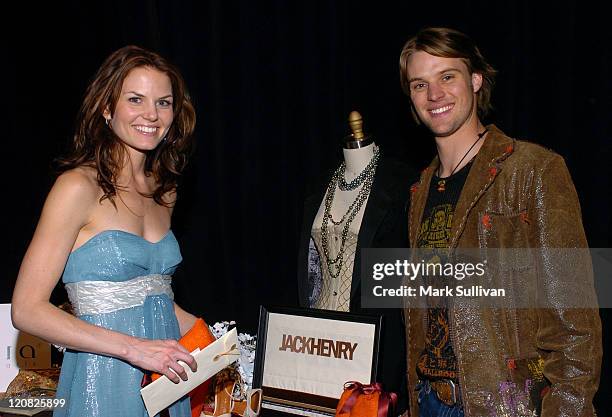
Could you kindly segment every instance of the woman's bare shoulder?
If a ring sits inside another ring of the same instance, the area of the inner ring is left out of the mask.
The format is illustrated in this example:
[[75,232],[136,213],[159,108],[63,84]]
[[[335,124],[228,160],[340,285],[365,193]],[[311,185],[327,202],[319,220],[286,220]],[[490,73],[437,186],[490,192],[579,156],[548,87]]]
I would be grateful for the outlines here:
[[77,199],[83,204],[97,201],[101,195],[101,190],[97,181],[97,173],[95,169],[83,166],[71,169],[64,172],[57,178],[50,193],[68,199]]
[[67,252],[72,247],[80,229],[91,221],[91,215],[99,200],[101,192],[96,180],[94,171],[81,168],[76,168],[64,172],[57,178],[46,199],[33,241],[42,242],[46,245],[50,242],[63,247]]

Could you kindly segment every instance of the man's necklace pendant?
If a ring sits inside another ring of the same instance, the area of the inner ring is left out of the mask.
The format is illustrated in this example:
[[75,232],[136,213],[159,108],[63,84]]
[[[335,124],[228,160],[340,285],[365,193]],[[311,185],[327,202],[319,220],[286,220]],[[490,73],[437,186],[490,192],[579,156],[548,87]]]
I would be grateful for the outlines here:
[[440,179],[438,182],[438,186],[437,191],[439,192],[443,192],[447,189],[445,189],[445,185],[446,181],[444,179]]
[[[486,127],[483,132],[482,132],[477,135],[477,139],[470,147],[460,160],[447,178],[450,178],[455,172],[469,153],[480,140],[485,135],[488,130]],[[443,192],[447,189],[445,187],[446,179],[438,179],[438,185],[437,192]],[[440,164],[437,169],[437,174],[439,177]],[[472,159],[475,157],[473,155]]]

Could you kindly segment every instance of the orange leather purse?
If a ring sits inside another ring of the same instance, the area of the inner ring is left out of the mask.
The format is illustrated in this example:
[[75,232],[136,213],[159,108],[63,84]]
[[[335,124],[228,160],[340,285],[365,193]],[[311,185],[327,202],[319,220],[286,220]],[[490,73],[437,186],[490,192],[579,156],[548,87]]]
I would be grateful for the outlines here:
[[381,383],[376,383],[365,385],[355,381],[345,383],[343,393],[336,409],[335,417],[392,417],[397,401],[397,394],[383,391]]
[[[203,349],[204,348],[216,340],[216,339],[209,330],[208,326],[203,319],[198,318],[193,326],[178,342],[190,352],[191,352],[197,348]],[[210,389],[211,380],[210,379],[189,393],[191,407],[192,417],[199,417],[202,411],[206,397]],[[161,374],[153,373],[150,380],[154,381],[162,376]]]

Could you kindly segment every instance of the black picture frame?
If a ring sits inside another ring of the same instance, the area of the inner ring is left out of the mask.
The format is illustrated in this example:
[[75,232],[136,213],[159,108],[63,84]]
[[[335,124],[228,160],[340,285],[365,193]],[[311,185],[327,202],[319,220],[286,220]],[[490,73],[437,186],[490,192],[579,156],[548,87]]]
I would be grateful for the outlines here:
[[295,410],[294,414],[301,415],[300,411],[310,411],[320,414],[334,415],[338,400],[301,392],[273,389],[262,386],[265,368],[265,362],[269,317],[271,313],[296,316],[296,318],[303,317],[326,319],[336,321],[369,324],[374,326],[374,331],[370,377],[370,381],[359,381],[361,382],[372,383],[376,381],[378,369],[381,334],[383,323],[382,315],[357,314],[348,312],[303,308],[272,306],[266,307],[261,305],[260,310],[253,378],[253,388],[262,388],[264,409],[266,404],[278,404],[283,406],[285,414]]

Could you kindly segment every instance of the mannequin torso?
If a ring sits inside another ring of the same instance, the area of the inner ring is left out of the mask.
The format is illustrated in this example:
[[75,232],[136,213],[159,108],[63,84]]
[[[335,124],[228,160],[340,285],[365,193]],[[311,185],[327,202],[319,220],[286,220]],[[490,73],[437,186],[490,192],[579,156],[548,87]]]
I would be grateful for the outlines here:
[[[345,176],[345,180],[349,182],[356,178],[365,168],[371,160],[374,154],[376,143],[372,143],[366,147],[355,149],[343,149],[344,160],[346,165]],[[334,220],[337,221],[341,219],[357,196],[361,187],[351,191],[343,191],[336,189],[333,202],[331,208],[331,213]],[[351,224],[349,230],[355,234],[358,235],[367,202],[367,198],[363,206]],[[313,223],[313,229],[320,229],[323,221],[323,214],[325,210],[325,199],[323,199]]]
[[[313,306],[317,308],[344,311],[349,311],[350,307],[351,287],[358,236],[369,195],[369,185],[367,179],[354,189],[342,191],[332,178],[331,185],[336,188],[328,189],[312,225],[311,234],[312,239],[321,259],[322,278],[315,302]],[[348,183],[357,178],[368,166],[375,156],[376,145],[373,143],[362,148],[352,149],[343,149],[345,165],[344,180]],[[365,198],[357,212],[353,213],[359,206],[355,205],[362,191],[367,191]],[[333,221],[325,217],[326,209],[330,213]],[[334,199],[328,200],[332,191]],[[329,259],[334,261],[333,265],[328,264]],[[348,230],[345,228],[349,221]]]

